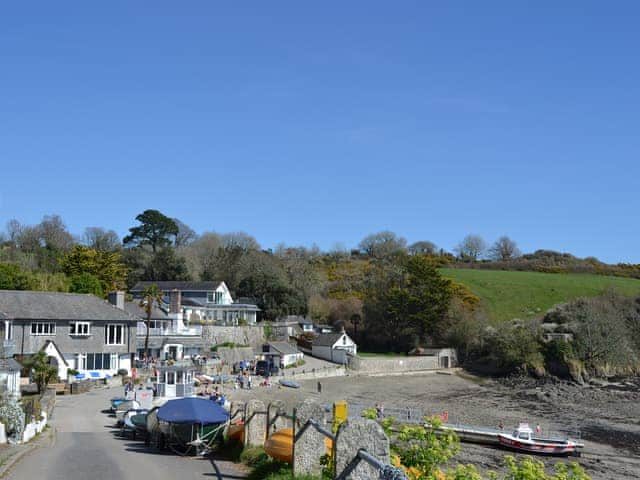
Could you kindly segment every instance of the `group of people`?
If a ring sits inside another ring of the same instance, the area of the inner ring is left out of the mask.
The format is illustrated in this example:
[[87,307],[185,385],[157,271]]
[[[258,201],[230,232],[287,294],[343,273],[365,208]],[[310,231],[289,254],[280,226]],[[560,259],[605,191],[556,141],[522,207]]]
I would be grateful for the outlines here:
[[235,388],[250,389],[252,388],[252,378],[251,374],[248,370],[244,370],[236,377]]

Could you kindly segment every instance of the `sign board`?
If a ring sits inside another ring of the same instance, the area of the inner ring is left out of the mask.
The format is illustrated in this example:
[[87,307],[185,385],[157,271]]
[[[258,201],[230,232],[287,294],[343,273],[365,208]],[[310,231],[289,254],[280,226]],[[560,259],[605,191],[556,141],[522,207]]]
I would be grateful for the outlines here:
[[141,408],[150,410],[154,406],[152,405],[153,395],[153,389],[139,389],[135,391],[135,400],[139,402]]

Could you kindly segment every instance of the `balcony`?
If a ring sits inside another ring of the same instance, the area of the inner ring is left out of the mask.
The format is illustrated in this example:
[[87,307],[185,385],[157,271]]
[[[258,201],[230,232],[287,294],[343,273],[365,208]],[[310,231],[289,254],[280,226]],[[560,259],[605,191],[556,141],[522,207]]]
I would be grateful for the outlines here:
[[[149,328],[149,336],[202,336],[202,326],[199,325],[181,328],[177,328],[174,326],[168,326],[160,328]],[[146,336],[147,329],[145,324],[140,321],[137,325],[137,336]]]

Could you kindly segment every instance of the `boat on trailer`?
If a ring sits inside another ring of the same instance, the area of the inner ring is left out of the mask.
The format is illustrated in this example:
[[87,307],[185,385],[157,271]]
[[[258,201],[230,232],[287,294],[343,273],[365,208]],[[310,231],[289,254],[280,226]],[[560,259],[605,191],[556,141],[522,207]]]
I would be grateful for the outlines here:
[[500,445],[504,447],[518,452],[559,456],[580,455],[580,451],[583,447],[583,444],[572,439],[546,438],[534,435],[533,431],[527,423],[519,424],[518,428],[511,433],[500,433],[497,435]]
[[[156,411],[157,425],[161,445],[167,445],[180,453],[187,453],[192,450],[199,454],[207,453],[215,442],[222,440],[223,432],[229,421],[229,414],[222,406],[208,399],[190,397],[171,400],[166,403]],[[149,419],[151,412],[147,416],[147,427],[149,427]]]

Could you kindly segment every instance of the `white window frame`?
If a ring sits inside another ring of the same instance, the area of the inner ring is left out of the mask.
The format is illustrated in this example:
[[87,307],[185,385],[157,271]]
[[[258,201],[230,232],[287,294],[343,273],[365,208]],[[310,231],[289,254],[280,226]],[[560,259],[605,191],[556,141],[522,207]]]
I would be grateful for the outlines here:
[[[105,327],[105,345],[125,345],[125,325],[121,324],[107,324]],[[119,328],[121,331],[120,338],[120,342],[116,341],[118,337],[117,332]],[[113,333],[113,338],[111,338],[110,331],[112,327],[114,328]]]
[[81,371],[82,370],[86,370],[87,364],[87,354],[85,353],[80,353],[78,354],[77,355],[77,370]]
[[215,291],[208,291],[206,295],[207,295],[206,302],[209,303],[215,303]]
[[70,336],[75,336],[79,337],[84,336],[91,336],[91,322],[85,321],[80,321],[78,322],[72,322],[70,325]]
[[[31,335],[38,336],[56,336],[56,322],[32,322],[30,330]],[[34,333],[34,326],[36,331]]]

